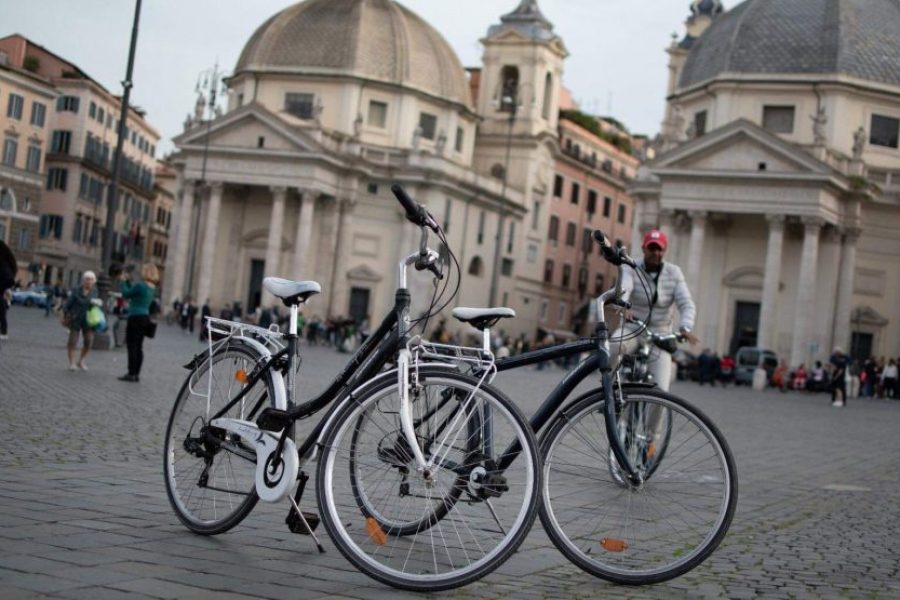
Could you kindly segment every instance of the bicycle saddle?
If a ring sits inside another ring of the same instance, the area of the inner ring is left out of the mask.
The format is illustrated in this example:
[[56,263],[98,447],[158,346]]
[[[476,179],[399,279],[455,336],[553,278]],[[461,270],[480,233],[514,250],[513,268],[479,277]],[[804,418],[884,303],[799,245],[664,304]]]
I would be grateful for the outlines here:
[[321,292],[321,288],[320,284],[314,281],[294,281],[273,277],[266,277],[263,281],[263,286],[265,290],[282,300],[285,305],[289,306],[306,302],[310,296],[317,294]]
[[504,307],[486,308],[474,308],[458,307],[452,310],[452,316],[458,320],[465,323],[469,323],[477,329],[482,330],[493,325],[502,318],[511,318],[517,316],[513,309]]

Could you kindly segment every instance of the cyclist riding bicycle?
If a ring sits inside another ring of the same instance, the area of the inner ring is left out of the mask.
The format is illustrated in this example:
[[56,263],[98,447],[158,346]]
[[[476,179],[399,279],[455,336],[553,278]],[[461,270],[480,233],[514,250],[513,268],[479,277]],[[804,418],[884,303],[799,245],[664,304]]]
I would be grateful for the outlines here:
[[[696,308],[681,269],[677,265],[663,260],[668,246],[667,236],[661,230],[653,229],[645,234],[642,246],[644,258],[637,261],[637,269],[640,273],[629,267],[624,268],[622,278],[623,299],[631,301],[632,306],[630,313],[646,322],[649,329],[658,334],[672,333],[673,306],[677,307],[680,315],[679,333],[694,346],[701,341],[692,333],[696,312]],[[633,335],[642,325],[633,323],[625,323],[611,336],[611,350],[619,356],[634,353],[638,343],[637,336]],[[649,372],[662,391],[668,391],[670,386],[672,356],[667,352],[656,351],[649,365]],[[633,316],[626,313],[626,318]],[[624,340],[620,345],[617,340]]]

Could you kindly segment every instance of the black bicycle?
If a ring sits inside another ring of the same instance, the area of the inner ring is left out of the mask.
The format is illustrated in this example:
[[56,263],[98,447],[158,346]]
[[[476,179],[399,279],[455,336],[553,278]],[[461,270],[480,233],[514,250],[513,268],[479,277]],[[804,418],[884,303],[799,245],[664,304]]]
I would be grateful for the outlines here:
[[[594,575],[622,584],[648,584],[668,580],[691,570],[708,557],[723,539],[733,518],[737,499],[737,475],[731,451],[717,427],[701,412],[682,399],[657,389],[655,384],[629,380],[624,369],[614,370],[610,364],[609,333],[603,314],[606,304],[629,308],[618,286],[599,296],[595,336],[469,367],[469,371],[478,377],[588,352],[588,357],[565,376],[529,421],[534,431],[539,432],[543,461],[541,521],[556,546],[574,563]],[[453,315],[483,331],[483,352],[489,354],[490,326],[502,318],[515,315],[508,309],[465,309],[455,309]],[[617,283],[622,280],[622,265],[635,265],[622,248],[614,248],[600,231],[593,232],[605,258],[619,269]],[[582,381],[599,372],[602,385],[568,402],[569,396]],[[504,451],[496,472],[503,473],[516,458],[515,447]],[[452,353],[453,347],[425,344],[433,360]],[[640,357],[631,363],[631,374],[642,365]],[[423,431],[418,434],[426,445],[433,436]],[[661,338],[654,342],[669,347],[673,339]]]
[[[297,325],[299,305],[321,290],[317,283],[266,278],[264,287],[291,308],[288,333],[209,318],[209,348],[186,365],[191,371],[178,396],[168,424],[165,445],[165,479],[168,496],[177,516],[193,532],[209,535],[225,532],[244,520],[260,498],[269,503],[289,499],[288,525],[293,532],[313,535],[320,551],[324,551],[314,532],[319,518],[298,507],[308,478],[302,466],[318,458],[316,490],[321,519],[339,551],[363,572],[387,584],[410,590],[434,591],[460,586],[491,572],[513,553],[533,525],[540,496],[541,470],[537,442],[525,419],[510,400],[486,386],[485,378],[465,375],[452,365],[411,363],[410,336],[410,295],[406,284],[408,266],[435,274],[436,291],[426,317],[440,310],[437,280],[442,277],[438,254],[426,246],[430,229],[447,245],[443,233],[426,210],[395,185],[393,191],[422,233],[420,249],[400,262],[394,307],[322,394],[307,402],[295,404],[299,364]],[[294,423],[329,408],[300,446],[294,443]]]

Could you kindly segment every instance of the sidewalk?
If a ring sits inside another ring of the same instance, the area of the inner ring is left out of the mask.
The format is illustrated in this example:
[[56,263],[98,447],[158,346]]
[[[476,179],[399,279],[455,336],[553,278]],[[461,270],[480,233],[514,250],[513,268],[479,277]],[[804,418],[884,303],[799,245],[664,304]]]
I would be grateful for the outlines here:
[[[40,310],[15,307],[10,311],[10,336],[0,350],[0,597],[7,598],[306,598],[335,597],[396,599],[416,596],[382,586],[354,570],[324,536],[327,553],[320,555],[307,537],[290,534],[283,522],[287,507],[260,504],[242,525],[219,537],[199,537],[179,525],[166,499],[162,476],[162,439],[171,404],[187,372],[179,367],[204,346],[175,326],[160,325],[156,339],[145,342],[145,368],[137,385],[114,379],[125,372],[125,350],[92,353],[85,373],[66,371],[65,330]],[[831,408],[828,396],[700,387],[679,382],[673,390],[702,408],[721,428],[736,455],[740,486],[737,516],[724,543],[705,564],[677,580],[647,588],[624,588],[593,578],[567,563],[549,542],[538,521],[522,548],[498,571],[479,582],[440,597],[517,598],[900,598],[900,443],[897,436],[900,402],[858,399],[844,409]],[[564,373],[558,369],[528,370],[498,376],[498,385],[529,414]],[[348,358],[328,348],[304,348],[301,394],[305,399],[322,390]],[[314,509],[313,493],[307,492],[305,509]]]

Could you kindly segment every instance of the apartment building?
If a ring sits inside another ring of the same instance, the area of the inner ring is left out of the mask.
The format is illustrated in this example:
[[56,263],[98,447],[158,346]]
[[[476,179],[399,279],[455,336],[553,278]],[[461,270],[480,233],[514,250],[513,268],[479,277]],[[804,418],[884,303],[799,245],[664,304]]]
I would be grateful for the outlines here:
[[47,79],[27,69],[31,62],[19,67],[10,64],[8,55],[0,50],[0,141],[2,145],[0,157],[0,237],[12,250],[18,262],[17,281],[23,284],[36,280],[40,267],[35,252],[39,231],[39,217],[45,178],[44,154],[49,136],[48,114],[58,93]]
[[[62,279],[66,285],[75,286],[83,270],[99,268],[106,216],[106,205],[119,122],[120,99],[73,64],[18,34],[0,39],[0,51],[6,54],[11,65],[22,68],[27,64],[32,72],[50,81],[57,91],[55,102],[47,106],[47,143],[45,147],[46,168],[36,258],[41,263],[40,280],[49,283]],[[148,229],[151,219],[151,206],[156,196],[154,185],[155,153],[160,134],[146,121],[144,111],[132,106],[127,114],[117,209],[113,237],[113,259],[120,262],[139,262],[145,259]]]

